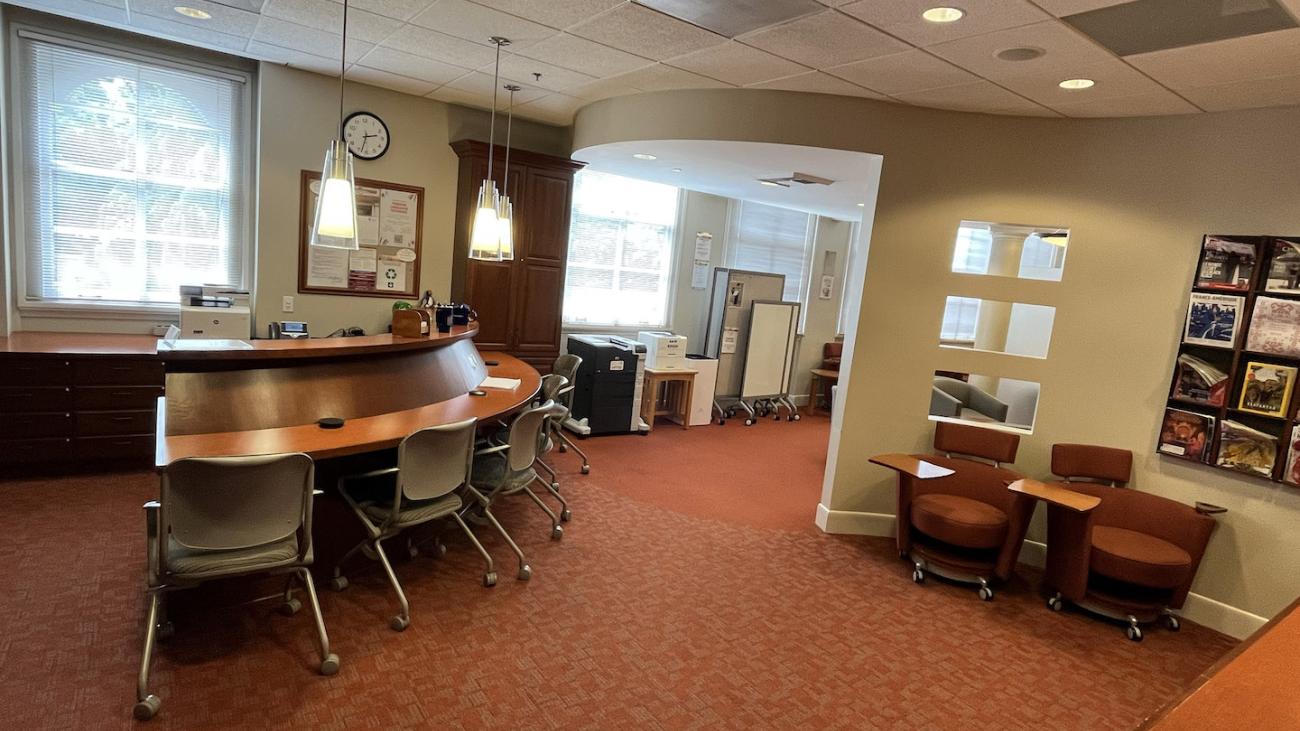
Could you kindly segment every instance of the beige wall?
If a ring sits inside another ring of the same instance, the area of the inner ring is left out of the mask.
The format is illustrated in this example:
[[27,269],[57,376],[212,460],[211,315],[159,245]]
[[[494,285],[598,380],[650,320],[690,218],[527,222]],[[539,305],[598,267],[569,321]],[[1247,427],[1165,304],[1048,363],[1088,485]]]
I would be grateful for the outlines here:
[[[672,92],[606,100],[581,110],[574,130],[577,147],[631,139],[735,139],[812,145],[882,154],[883,169],[856,327],[848,334],[843,408],[833,432],[824,503],[844,530],[887,530],[895,499],[891,473],[867,464],[867,455],[888,451],[927,449],[932,430],[926,416],[932,370],[942,368],[1039,381],[1043,392],[1034,435],[1023,438],[1016,468],[1030,475],[1048,475],[1051,443],[1077,441],[1131,448],[1135,454],[1133,487],[1189,503],[1201,499],[1228,507],[1193,590],[1202,597],[1254,615],[1271,616],[1299,594],[1300,491],[1155,456],[1154,447],[1201,234],[1208,233],[1300,233],[1300,145],[1295,144],[1300,108],[1147,119],[1073,120],[1011,118],[916,109],[865,100],[785,93],[728,91]],[[1071,246],[1062,282],[1028,282],[948,274],[954,231],[961,219],[1070,226]],[[1044,361],[936,347],[945,296],[951,294],[1058,306],[1049,359]]]

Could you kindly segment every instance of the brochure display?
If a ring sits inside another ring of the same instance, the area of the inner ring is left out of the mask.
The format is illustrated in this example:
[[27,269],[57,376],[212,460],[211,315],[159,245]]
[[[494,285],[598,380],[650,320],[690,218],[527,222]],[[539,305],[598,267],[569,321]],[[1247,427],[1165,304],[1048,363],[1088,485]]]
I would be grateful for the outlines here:
[[1300,237],[1206,235],[1203,240],[1182,326],[1181,340],[1158,437],[1157,450],[1160,454],[1300,487],[1300,429],[1295,384],[1300,374]]

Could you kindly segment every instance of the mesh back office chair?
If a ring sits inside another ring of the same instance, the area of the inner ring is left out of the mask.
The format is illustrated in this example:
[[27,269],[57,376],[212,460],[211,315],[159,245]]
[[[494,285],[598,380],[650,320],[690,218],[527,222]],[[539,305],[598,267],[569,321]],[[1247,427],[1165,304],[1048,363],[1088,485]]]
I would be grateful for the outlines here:
[[[498,579],[491,558],[459,514],[464,504],[458,490],[467,493],[476,500],[487,500],[470,485],[477,420],[472,418],[457,423],[421,429],[405,437],[398,446],[398,466],[339,478],[338,485],[340,493],[364,527],[367,537],[346,553],[335,567],[331,586],[337,590],[346,589],[348,581],[341,571],[342,565],[359,551],[380,562],[399,600],[401,611],[390,620],[390,627],[396,631],[403,631],[410,623],[409,603],[382,546],[383,541],[397,535],[405,529],[449,517],[457,523],[486,562],[483,584],[492,587]],[[389,476],[394,477],[391,491],[382,497],[359,497],[354,483]]]
[[[561,523],[570,520],[571,514],[566,501],[554,487],[541,479],[534,467],[537,462],[548,418],[562,414],[562,408],[551,399],[540,405],[533,406],[518,414],[510,424],[503,443],[476,451],[474,462],[474,479],[476,484],[488,489],[486,502],[489,506],[501,497],[524,493],[545,512],[552,522],[551,539],[560,540],[564,534]],[[561,513],[557,516],[530,487],[534,481],[541,483],[562,505]]]
[[164,593],[215,579],[261,573],[289,573],[281,612],[292,616],[302,605],[293,595],[295,579],[301,581],[311,603],[319,641],[321,675],[333,675],[339,668],[339,658],[332,654],[311,575],[306,567],[312,563],[311,522],[314,488],[314,464],[306,454],[292,453],[260,456],[180,459],[168,465],[161,477],[160,500],[146,504],[148,618],[134,716],[142,721],[155,716],[161,699],[148,691],[149,672],[155,639],[166,639],[173,631],[165,616]]
[[[544,470],[550,477],[550,488],[557,492],[560,488],[557,471],[542,459],[542,455],[548,454],[556,446],[555,428],[565,412],[563,406],[558,402],[561,395],[570,385],[568,379],[558,373],[552,373],[542,377],[538,395],[535,404],[550,402],[555,403],[557,410],[556,415],[547,417],[539,437],[536,465]],[[503,443],[499,434],[497,443]]]
[[569,447],[582,459],[581,473],[585,475],[590,473],[590,465],[588,456],[567,436],[562,427],[564,420],[568,418],[571,410],[577,374],[582,362],[582,358],[572,354],[565,354],[558,357],[554,363],[552,372],[562,376],[567,380],[567,385],[559,391],[557,403],[564,408],[564,413],[552,420],[553,433],[558,440],[557,450],[563,454]]

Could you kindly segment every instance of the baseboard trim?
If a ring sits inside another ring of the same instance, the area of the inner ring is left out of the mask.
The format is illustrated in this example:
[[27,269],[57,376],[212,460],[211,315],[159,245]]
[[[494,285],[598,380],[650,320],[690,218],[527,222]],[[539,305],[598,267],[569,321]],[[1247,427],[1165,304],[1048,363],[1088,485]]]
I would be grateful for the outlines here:
[[[1267,622],[1266,618],[1192,592],[1178,614],[1186,619],[1240,640],[1252,634]],[[888,537],[894,535],[895,515],[855,511],[832,510],[819,503],[815,524],[826,533]],[[1019,562],[1026,565],[1041,568],[1045,567],[1046,543],[1025,539]]]

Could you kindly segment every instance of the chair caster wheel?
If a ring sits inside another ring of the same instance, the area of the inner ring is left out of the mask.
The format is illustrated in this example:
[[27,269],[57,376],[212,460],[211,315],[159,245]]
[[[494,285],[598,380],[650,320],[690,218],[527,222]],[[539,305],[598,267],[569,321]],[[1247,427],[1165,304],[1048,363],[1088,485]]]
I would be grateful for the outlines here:
[[563,535],[563,527],[559,525],[554,525],[551,534],[551,540],[558,540],[562,539]]
[[726,419],[721,419],[721,418],[717,420],[717,424],[720,426],[724,426],[726,423]]
[[978,595],[980,599],[986,602],[991,601],[994,597],[994,592],[989,586],[981,586],[978,592]]
[[1180,630],[1181,625],[1179,619],[1174,614],[1166,614],[1164,617],[1164,621],[1166,628],[1172,632],[1176,632]]
[[349,587],[350,583],[346,576],[340,576],[333,577],[329,582],[329,587],[335,591],[343,591]]
[[173,638],[175,633],[175,629],[174,624],[169,620],[158,625],[156,632],[156,637],[159,642],[166,642]]
[[297,598],[293,598],[282,603],[279,608],[279,613],[282,615],[287,617],[295,615],[302,607],[301,601]]
[[779,414],[774,414],[772,418],[773,421],[780,422],[781,418]]
[[794,414],[789,418],[793,421],[800,421],[801,419],[801,415],[799,414]]
[[532,576],[532,570],[530,565],[524,564],[526,565],[521,566],[517,575],[517,580],[522,581],[529,581]]
[[337,673],[339,666],[339,659],[337,654],[331,653],[322,662],[319,669],[320,674],[326,676],[331,676]]
[[569,522],[571,519],[571,510],[566,508],[560,513],[560,518],[562,522]]
[[562,454],[567,452],[567,449],[565,445],[561,443],[558,447],[558,452]]
[[407,552],[409,556],[412,560],[416,559],[420,554],[419,548],[413,544],[407,546]]
[[1143,641],[1143,634],[1141,628],[1135,625],[1130,625],[1126,630],[1127,637],[1130,641],[1139,642]]
[[748,418],[744,422],[746,426],[750,426],[754,425],[756,419]]
[[484,574],[483,581],[484,587],[492,587],[496,585],[498,577],[496,571],[491,571]]
[[590,473],[590,466],[588,465],[583,465],[581,468],[581,474],[585,475]]
[[1054,596],[1047,600],[1047,607],[1052,611],[1057,612],[1061,611],[1063,607],[1063,603],[1060,597]]
[[560,483],[556,482],[552,482],[551,484],[552,490],[553,488],[557,492],[561,490],[561,486]]
[[407,618],[400,616],[395,616],[390,620],[389,625],[392,630],[399,632],[404,631],[409,626],[410,622],[409,618]]
[[149,694],[143,699],[138,701],[133,708],[133,715],[136,720],[145,721],[152,719],[160,709],[161,701],[159,697],[153,694]]
[[920,584],[924,583],[925,579],[924,571],[920,568],[915,568],[912,575],[912,579],[915,583]]
[[446,556],[447,550],[446,545],[439,542],[435,546],[432,557],[440,559]]

